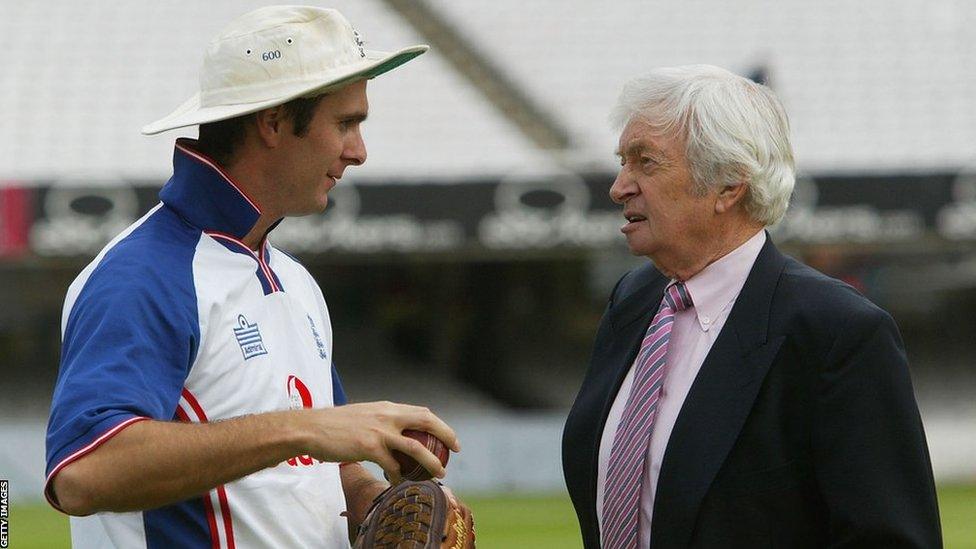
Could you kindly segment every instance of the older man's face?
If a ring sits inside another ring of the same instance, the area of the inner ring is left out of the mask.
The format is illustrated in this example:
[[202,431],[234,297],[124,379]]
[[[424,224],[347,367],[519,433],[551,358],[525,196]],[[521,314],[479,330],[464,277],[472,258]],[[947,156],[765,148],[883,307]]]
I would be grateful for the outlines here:
[[701,197],[696,193],[682,139],[656,135],[648,123],[633,118],[622,131],[617,152],[621,161],[621,169],[610,190],[610,196],[617,203],[622,205],[626,223],[621,229],[632,253],[649,257],[661,268],[667,269],[671,265],[681,266],[693,257],[702,242],[707,242],[714,213],[715,198],[709,193]]

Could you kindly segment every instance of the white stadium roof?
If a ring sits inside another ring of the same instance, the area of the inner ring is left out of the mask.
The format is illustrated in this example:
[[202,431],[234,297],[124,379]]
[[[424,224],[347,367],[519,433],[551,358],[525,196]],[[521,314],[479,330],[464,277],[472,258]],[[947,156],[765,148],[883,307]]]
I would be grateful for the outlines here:
[[[152,137],[141,136],[140,127],[172,110],[196,91],[198,71],[206,43],[231,19],[270,2],[229,0],[105,1],[79,2],[71,0],[28,2],[0,0],[0,79],[0,103],[4,117],[0,127],[0,179],[167,179],[171,171],[172,143],[178,135],[195,135],[195,129],[176,130]],[[371,116],[364,128],[369,156],[367,164],[348,173],[353,178],[449,178],[508,172],[511,168],[545,161],[545,157],[442,60],[438,53],[433,51],[370,83]],[[318,4],[338,8],[363,34],[370,48],[382,50],[425,41],[381,2],[351,0]]]
[[782,98],[790,115],[799,167],[812,171],[863,170],[925,170],[959,166],[976,159],[976,5],[972,0],[848,0],[765,0],[735,1],[716,0],[595,2],[579,0],[461,2],[437,0],[431,5],[449,18],[536,97],[544,97],[552,110],[569,124],[587,153],[599,153],[608,160],[617,136],[607,124],[607,114],[624,82],[655,67],[696,63],[716,64],[744,75],[759,65],[767,67],[771,85]]
[[[924,171],[956,169],[976,159],[976,48],[970,36],[976,24],[976,3],[966,0],[781,1],[690,0],[685,2],[514,0],[466,1],[438,0],[427,3],[570,133],[575,147],[562,158],[575,166],[613,169],[614,132],[606,117],[624,81],[656,66],[708,62],[742,73],[763,66],[791,116],[798,163],[807,172],[866,171]],[[268,2],[226,0],[21,2],[0,0],[0,179],[33,181],[56,179],[165,179],[169,175],[172,140],[194,130],[180,130],[149,138],[139,135],[139,127],[169,112],[193,92],[204,45],[229,19]],[[536,147],[435,50],[400,69],[370,83],[371,116],[365,128],[370,161],[349,174],[356,180],[398,179],[455,181],[469,177],[499,176],[552,162],[551,154]],[[382,49],[427,41],[381,0],[347,0],[318,4],[339,8],[363,33],[371,48]]]

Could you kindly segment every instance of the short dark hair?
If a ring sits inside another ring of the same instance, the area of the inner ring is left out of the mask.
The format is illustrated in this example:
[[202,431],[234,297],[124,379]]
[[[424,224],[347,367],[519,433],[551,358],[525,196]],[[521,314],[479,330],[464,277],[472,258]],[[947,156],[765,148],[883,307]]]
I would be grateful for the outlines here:
[[[255,117],[254,113],[219,121],[199,125],[198,149],[222,166],[229,166],[233,161],[236,153],[246,137],[247,125]],[[309,98],[302,97],[290,100],[282,105],[285,116],[293,121],[293,134],[298,137],[304,137],[308,133],[311,122],[318,106],[325,94]]]

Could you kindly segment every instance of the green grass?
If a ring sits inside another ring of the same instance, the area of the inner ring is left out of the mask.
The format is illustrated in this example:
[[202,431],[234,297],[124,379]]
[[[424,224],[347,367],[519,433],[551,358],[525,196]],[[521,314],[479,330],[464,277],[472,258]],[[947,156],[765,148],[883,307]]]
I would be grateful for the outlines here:
[[[567,496],[509,497],[466,497],[462,496],[476,515],[476,529],[479,546],[483,548],[531,549],[573,549],[581,547],[575,515]],[[68,522],[66,517],[42,504],[10,507],[10,548],[15,549],[54,549],[69,546]],[[945,545],[946,549],[976,549],[976,485],[940,486],[939,495]]]
[[532,549],[574,549],[583,547],[576,516],[568,496],[508,497],[466,497],[462,495],[462,499],[469,505],[475,517],[475,528],[478,545],[485,548]]
[[33,505],[11,505],[9,512],[9,548],[14,549],[54,549],[70,546],[69,530],[67,517],[51,508],[46,504],[35,504]]
[[946,485],[939,488],[938,493],[939,499],[944,541],[946,549],[976,549],[976,485]]

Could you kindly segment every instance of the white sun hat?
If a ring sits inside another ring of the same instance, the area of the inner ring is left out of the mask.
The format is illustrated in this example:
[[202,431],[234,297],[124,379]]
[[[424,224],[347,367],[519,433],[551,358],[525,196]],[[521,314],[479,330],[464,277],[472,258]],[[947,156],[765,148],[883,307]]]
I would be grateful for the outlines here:
[[428,45],[415,45],[392,52],[366,50],[361,36],[337,10],[303,6],[270,6],[247,13],[231,23],[208,45],[200,75],[200,91],[167,116],[143,127],[142,134],[150,135],[173,129],[227,119],[283,104],[298,97],[317,95],[356,81],[372,78],[388,71],[429,50]]

